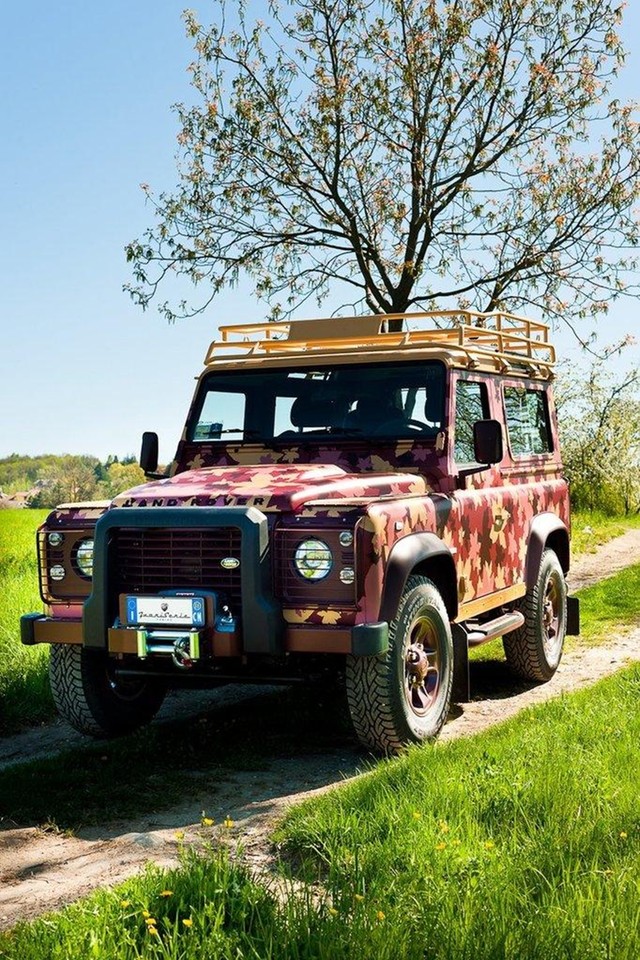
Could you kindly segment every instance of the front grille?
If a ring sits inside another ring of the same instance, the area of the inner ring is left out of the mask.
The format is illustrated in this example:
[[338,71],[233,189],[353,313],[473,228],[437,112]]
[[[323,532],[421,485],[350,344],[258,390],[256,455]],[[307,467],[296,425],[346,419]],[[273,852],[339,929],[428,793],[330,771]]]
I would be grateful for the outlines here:
[[119,593],[160,593],[168,589],[205,589],[223,591],[230,601],[241,602],[241,568],[225,569],[220,562],[225,558],[241,559],[241,532],[235,526],[208,529],[120,528],[114,534],[110,566],[112,588]]

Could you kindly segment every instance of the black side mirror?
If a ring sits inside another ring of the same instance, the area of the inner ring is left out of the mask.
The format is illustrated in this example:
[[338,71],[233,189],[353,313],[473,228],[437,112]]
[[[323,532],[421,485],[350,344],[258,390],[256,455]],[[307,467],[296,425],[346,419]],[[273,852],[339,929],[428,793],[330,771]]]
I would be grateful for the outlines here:
[[142,436],[142,442],[140,458],[140,466],[146,475],[156,473],[158,465],[159,447],[158,435],[154,432],[144,432]]
[[489,465],[501,462],[503,455],[502,427],[500,422],[492,419],[476,421],[473,428],[474,444],[474,455],[476,462]]

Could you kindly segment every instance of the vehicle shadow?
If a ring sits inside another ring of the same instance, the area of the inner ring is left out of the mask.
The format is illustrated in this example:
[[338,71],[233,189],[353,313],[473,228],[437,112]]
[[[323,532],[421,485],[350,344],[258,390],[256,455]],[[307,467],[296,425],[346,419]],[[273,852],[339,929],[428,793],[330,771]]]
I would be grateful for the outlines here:
[[267,776],[274,767],[311,757],[332,758],[325,766],[318,761],[318,771],[327,766],[316,786],[345,778],[366,762],[366,753],[358,747],[349,721],[345,698],[338,688],[297,687],[274,690],[180,717],[177,707],[171,708],[172,719],[147,727],[133,735],[110,741],[90,741],[36,761],[11,765],[0,772],[0,827],[53,825],[60,830],[72,830],[162,811],[202,792],[204,781],[215,791],[216,783],[245,774]]
[[[278,688],[233,690],[225,697],[201,696],[196,699],[198,710],[184,693],[171,701],[159,722],[120,740],[97,741],[74,737],[70,746],[43,758],[0,769],[0,825],[23,826],[52,825],[61,830],[76,830],[146,815],[159,816],[161,812],[201,794],[205,782],[210,793],[219,793],[225,781],[252,776],[257,787],[255,801],[266,802],[274,795],[274,771],[281,796],[298,790],[299,781],[314,789],[342,780],[376,761],[372,754],[359,746],[352,729],[343,687],[335,685]],[[503,661],[476,661],[471,664],[472,701],[510,699],[534,686],[516,679]],[[464,713],[464,705],[453,704],[450,720]],[[267,792],[258,790],[261,779]]]
[[524,680],[516,676],[504,660],[492,659],[490,660],[474,661],[470,662],[470,680],[472,700],[492,700],[509,699],[527,691],[538,685],[534,682]]

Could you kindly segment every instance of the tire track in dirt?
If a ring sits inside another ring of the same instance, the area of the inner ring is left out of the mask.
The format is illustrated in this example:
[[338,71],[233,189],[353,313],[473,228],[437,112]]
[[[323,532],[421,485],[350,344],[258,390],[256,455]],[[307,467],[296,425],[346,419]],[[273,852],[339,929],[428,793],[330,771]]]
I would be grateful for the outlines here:
[[[367,755],[354,744],[325,754],[276,759],[259,772],[243,771],[203,778],[198,794],[159,814],[84,830],[71,837],[48,829],[0,824],[0,929],[58,908],[101,886],[115,884],[150,862],[166,866],[175,865],[182,845],[200,846],[207,841],[242,842],[243,858],[258,875],[266,873],[274,858],[267,839],[275,821],[294,802],[329,789],[357,773],[367,762]],[[604,646],[566,652],[554,678],[541,686],[517,685],[505,666],[478,662],[473,665],[474,701],[455,707],[439,739],[448,740],[478,732],[519,713],[522,709],[595,682],[640,657],[640,629],[632,629],[616,637]],[[0,741],[0,766],[88,744],[86,739],[61,722]],[[631,531],[576,563],[569,579],[573,591],[640,559],[640,531]],[[256,696],[256,689],[230,687],[198,695],[197,710],[214,710],[245,697]],[[185,707],[185,696],[171,698],[159,721],[175,718]],[[211,828],[201,825],[202,810],[216,822]],[[235,823],[230,829],[220,825],[228,815]],[[275,699],[269,708],[277,708]]]

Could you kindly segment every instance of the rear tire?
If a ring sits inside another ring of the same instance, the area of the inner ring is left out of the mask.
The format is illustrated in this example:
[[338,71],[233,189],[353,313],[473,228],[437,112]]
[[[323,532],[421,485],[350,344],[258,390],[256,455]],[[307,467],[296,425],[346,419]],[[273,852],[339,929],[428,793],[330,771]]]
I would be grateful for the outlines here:
[[507,662],[515,673],[524,679],[534,681],[548,681],[554,675],[561,660],[567,623],[567,589],[563,571],[557,556],[553,550],[547,548],[542,555],[537,578],[533,587],[525,596],[520,608],[526,620],[522,627],[504,636],[503,643]]
[[408,743],[419,743],[436,737],[444,724],[450,707],[453,677],[453,642],[447,610],[440,594],[433,582],[423,576],[410,576],[399,604],[397,615],[390,625],[387,653],[371,657],[347,657],[346,668],[347,697],[352,721],[359,739],[365,746],[384,753],[394,753]]
[[150,722],[162,704],[167,688],[162,682],[144,679],[121,680],[114,677],[108,656],[101,651],[88,650],[77,644],[52,644],[49,669],[51,689],[55,705],[62,716],[81,732],[101,739],[124,735]]

